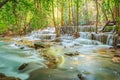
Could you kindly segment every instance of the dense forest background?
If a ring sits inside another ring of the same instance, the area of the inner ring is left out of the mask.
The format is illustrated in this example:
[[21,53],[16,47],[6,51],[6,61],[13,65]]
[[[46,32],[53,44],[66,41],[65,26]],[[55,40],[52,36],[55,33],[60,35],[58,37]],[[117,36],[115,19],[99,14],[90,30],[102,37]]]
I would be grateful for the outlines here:
[[59,33],[58,28],[62,26],[68,26],[66,27],[72,26],[76,26],[76,32],[79,25],[95,25],[96,27],[96,34],[98,31],[98,26],[102,26],[109,21],[113,21],[116,22],[117,31],[118,35],[120,31],[119,27],[120,25],[120,0],[0,0],[0,34],[6,33],[9,34],[25,34],[28,32],[32,32],[30,31],[40,29],[42,28],[54,26],[56,31],[57,36],[59,36]]

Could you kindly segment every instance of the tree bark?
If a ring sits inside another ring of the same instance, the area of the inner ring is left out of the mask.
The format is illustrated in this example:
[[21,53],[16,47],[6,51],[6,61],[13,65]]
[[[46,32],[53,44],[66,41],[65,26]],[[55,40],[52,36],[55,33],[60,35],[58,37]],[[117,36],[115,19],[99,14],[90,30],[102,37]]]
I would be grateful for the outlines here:
[[96,6],[96,12],[97,10],[96,19],[96,34],[98,31],[98,17],[99,13],[98,10],[98,2],[99,1],[95,0]]
[[56,24],[55,19],[54,6],[54,0],[52,2],[52,9],[53,21],[56,33],[56,37],[59,37],[60,36],[59,31]]
[[77,1],[76,8],[77,8],[76,12],[77,10],[77,32],[78,32],[79,20],[79,8],[78,4],[79,6],[78,0]]
[[4,1],[0,2],[0,8],[1,8],[9,1],[11,0],[2,0]]
[[70,9],[71,5],[70,4],[70,0],[68,0],[69,12],[69,27],[71,24],[71,10]]
[[61,4],[61,26],[65,25],[64,24],[63,21],[64,23],[63,17],[63,13],[64,15],[63,10],[64,12],[63,5],[63,1]]

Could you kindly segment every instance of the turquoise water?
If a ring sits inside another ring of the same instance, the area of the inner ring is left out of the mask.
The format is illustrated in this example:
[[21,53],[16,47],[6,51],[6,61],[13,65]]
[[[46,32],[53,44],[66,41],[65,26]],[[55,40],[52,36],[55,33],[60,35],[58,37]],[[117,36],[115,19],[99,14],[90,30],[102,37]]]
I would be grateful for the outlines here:
[[[38,57],[37,56],[34,50],[33,49],[23,50],[22,50],[18,48],[13,47],[15,46],[10,46],[11,43],[8,43],[0,42],[0,72],[6,74],[8,76],[13,76],[21,78],[22,80],[26,80],[29,76],[29,73],[34,70],[38,68],[43,67],[42,60],[42,58]],[[28,67],[30,68],[23,71],[22,72],[17,69],[21,66],[19,65],[22,65],[24,63],[29,63],[30,61],[30,65],[33,65],[34,63],[34,67]]]
[[[86,80],[120,80],[120,71],[119,66],[120,68],[120,63],[113,63],[111,59],[114,54],[109,53],[109,51],[104,54],[100,54],[100,52],[95,52],[95,50],[102,49],[107,49],[110,47],[106,45],[86,45],[70,47],[66,48],[54,46],[55,47],[50,48],[49,52],[58,52],[58,54],[64,57],[64,63],[61,65],[56,69],[46,69],[44,63],[44,59],[41,57],[40,56],[36,50],[29,48],[24,49],[22,50],[12,45],[12,43],[8,43],[0,42],[0,72],[3,73],[4,73],[9,76],[13,76],[21,78],[23,80],[27,80],[25,79],[32,80],[79,80],[78,76],[76,75],[81,74],[85,79]],[[73,52],[78,51],[80,55],[78,56],[74,56],[72,57],[64,55],[64,53],[71,52],[75,53]],[[19,66],[23,64],[24,63],[30,63],[29,66],[22,71],[20,71],[18,70]]]

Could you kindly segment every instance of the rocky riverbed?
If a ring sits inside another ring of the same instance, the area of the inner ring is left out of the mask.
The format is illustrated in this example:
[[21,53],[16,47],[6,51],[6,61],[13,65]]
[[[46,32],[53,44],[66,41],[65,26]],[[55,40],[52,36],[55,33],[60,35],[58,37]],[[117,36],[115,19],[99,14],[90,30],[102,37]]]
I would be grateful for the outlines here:
[[[118,48],[115,48],[110,45],[106,44],[103,44],[102,42],[95,40],[91,40],[88,38],[83,38],[82,35],[78,38],[74,38],[74,36],[68,35],[63,35],[59,38],[58,38],[56,43],[55,37],[54,30],[49,29],[41,31],[34,32],[29,35],[24,36],[10,39],[2,39],[0,43],[0,73],[4,73],[7,76],[13,76],[21,79],[22,80],[102,80],[119,80],[120,78],[120,72],[119,68],[120,64],[120,52],[119,46],[118,44]],[[46,33],[52,33],[48,36],[52,36],[50,37],[44,37],[48,34]]]

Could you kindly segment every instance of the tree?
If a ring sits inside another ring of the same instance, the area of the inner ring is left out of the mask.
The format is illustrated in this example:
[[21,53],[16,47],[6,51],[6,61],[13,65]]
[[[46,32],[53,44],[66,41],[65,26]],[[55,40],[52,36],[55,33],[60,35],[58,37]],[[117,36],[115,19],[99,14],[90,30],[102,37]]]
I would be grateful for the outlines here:
[[60,35],[59,31],[56,24],[55,19],[54,6],[54,0],[52,2],[52,9],[53,21],[56,33],[56,37],[59,37]]
[[98,7],[98,2],[99,1],[95,0],[96,6],[96,12],[97,10],[96,19],[96,34],[98,30],[98,14],[99,16]]
[[0,2],[0,8],[2,8],[6,3],[10,1],[11,0],[2,0],[4,1]]

